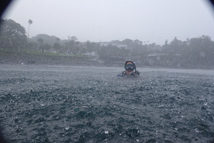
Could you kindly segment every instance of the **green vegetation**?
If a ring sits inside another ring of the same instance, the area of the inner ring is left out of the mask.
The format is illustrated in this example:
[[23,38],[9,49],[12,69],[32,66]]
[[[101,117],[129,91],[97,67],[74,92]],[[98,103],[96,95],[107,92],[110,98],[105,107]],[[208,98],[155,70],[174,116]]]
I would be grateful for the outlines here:
[[12,20],[4,20],[0,35],[0,63],[20,63],[19,61],[30,64],[72,64],[99,65],[110,65],[108,66],[117,65],[123,63],[125,60],[130,59],[134,60],[138,66],[172,67],[175,68],[214,68],[214,42],[207,36],[202,36],[197,38],[193,38],[182,41],[175,38],[170,42],[166,41],[164,45],[160,45],[153,43],[148,44],[138,40],[125,39],[121,41],[117,40],[108,42],[80,42],[74,35],[65,40],[63,40],[55,36],[51,36],[44,34],[40,34],[34,37],[30,38],[26,35],[25,29],[19,24]]

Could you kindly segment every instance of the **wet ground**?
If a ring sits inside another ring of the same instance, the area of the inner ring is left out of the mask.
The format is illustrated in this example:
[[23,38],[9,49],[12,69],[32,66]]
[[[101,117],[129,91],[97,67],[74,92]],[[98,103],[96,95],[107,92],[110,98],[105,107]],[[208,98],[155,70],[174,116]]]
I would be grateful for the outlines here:
[[122,68],[86,67],[52,66],[0,65],[0,122],[4,134],[11,143],[27,143],[31,142],[38,143],[43,142],[47,143],[72,142],[86,143],[102,142],[115,143],[119,142],[124,143],[140,142],[151,143],[161,143],[163,142],[170,143],[179,142],[177,143],[190,142],[199,143],[214,142],[214,71],[210,70],[194,70],[152,69],[144,68],[138,69],[141,73],[141,77],[133,79],[129,78],[117,78],[117,74],[124,69]]

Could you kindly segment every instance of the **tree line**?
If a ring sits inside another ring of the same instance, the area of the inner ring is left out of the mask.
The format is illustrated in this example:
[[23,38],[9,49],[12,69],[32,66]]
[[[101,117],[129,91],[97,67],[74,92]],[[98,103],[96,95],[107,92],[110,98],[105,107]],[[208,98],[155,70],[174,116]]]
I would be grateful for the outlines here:
[[178,39],[175,37],[171,42],[165,41],[164,45],[159,45],[155,43],[146,43],[142,41],[138,40],[125,39],[120,41],[121,40],[116,40],[108,42],[90,42],[92,41],[81,42],[74,36],[69,37],[66,39],[61,39],[55,36],[51,36],[46,34],[40,34],[31,38],[26,35],[26,31],[24,27],[18,23],[10,19],[6,20],[3,20],[3,24],[0,30],[0,52],[2,53],[6,52],[15,53],[29,54],[47,56],[55,56],[79,58],[83,58],[88,57],[88,60],[105,65],[116,65],[122,63],[126,60],[130,59],[135,61],[137,65],[142,66],[168,67],[179,68],[214,68],[214,43],[209,36],[203,36],[195,38],[187,39],[184,41]]

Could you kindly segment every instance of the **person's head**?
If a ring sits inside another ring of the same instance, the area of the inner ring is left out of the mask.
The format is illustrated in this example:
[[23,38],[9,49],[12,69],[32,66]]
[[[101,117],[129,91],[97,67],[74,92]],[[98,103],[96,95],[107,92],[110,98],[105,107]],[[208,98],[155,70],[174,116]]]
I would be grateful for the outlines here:
[[132,61],[126,61],[124,67],[126,71],[131,72],[135,70],[136,70],[136,66],[134,62]]

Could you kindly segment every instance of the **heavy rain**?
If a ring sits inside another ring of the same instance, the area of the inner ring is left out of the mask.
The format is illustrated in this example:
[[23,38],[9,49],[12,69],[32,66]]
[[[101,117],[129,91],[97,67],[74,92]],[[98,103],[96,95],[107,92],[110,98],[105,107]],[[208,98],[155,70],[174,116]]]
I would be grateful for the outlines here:
[[160,2],[140,0],[81,0],[61,1],[53,0],[39,1],[27,0],[18,0],[12,2],[1,20],[0,35],[0,129],[5,140],[10,143],[27,143],[31,142],[38,143],[59,142],[90,143],[99,142],[112,143],[119,142],[128,143],[132,142],[149,143],[188,143],[192,142],[201,143],[214,143],[214,28],[214,10],[208,1],[194,0],[187,1],[183,0],[179,1],[164,0]]

